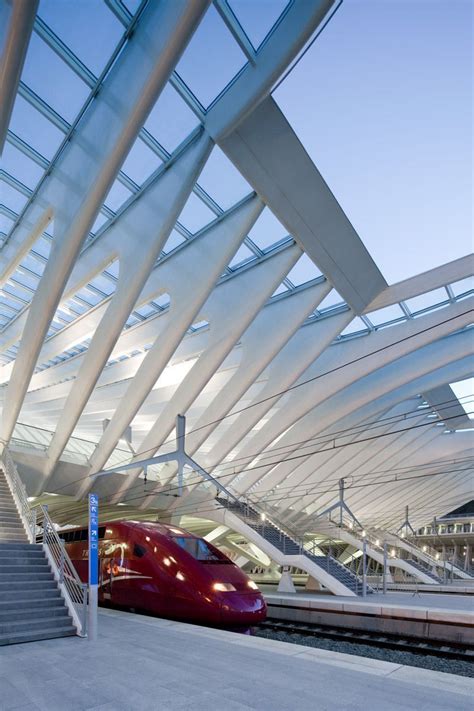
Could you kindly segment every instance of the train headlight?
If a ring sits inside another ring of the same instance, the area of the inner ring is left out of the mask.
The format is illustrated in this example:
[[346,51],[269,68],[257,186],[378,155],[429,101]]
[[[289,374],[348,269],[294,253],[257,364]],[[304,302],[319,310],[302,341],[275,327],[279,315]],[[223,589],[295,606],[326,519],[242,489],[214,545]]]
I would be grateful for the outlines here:
[[213,587],[214,591],[221,592],[231,592],[236,591],[236,589],[233,585],[229,583],[224,583],[218,582],[213,584]]
[[247,584],[249,585],[247,586],[254,590],[258,590],[259,589],[257,585],[253,580],[249,580]]

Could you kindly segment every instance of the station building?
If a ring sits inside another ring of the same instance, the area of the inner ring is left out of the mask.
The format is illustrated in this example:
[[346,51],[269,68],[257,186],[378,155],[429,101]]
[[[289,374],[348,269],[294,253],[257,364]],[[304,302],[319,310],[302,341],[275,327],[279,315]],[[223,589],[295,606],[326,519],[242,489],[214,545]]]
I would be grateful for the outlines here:
[[[86,635],[87,591],[64,555],[64,533],[87,529],[91,491],[99,498],[99,522],[154,522],[190,532],[222,551],[273,599],[317,591],[327,600],[365,603],[401,590],[463,590],[458,615],[472,615],[474,513],[458,511],[473,495],[471,395],[464,388],[473,374],[473,258],[469,254],[389,284],[280,106],[275,93],[339,8],[332,0],[257,3],[196,0],[150,1],[95,0],[75,7],[58,1],[0,0],[1,102],[0,299],[0,406],[1,410],[0,561],[0,644],[49,639],[45,654],[68,649],[68,634]],[[25,600],[41,601],[45,590],[66,604],[69,623],[57,623]],[[102,622],[110,639],[125,632],[126,625],[110,611]],[[139,622],[145,635],[183,635],[182,630]],[[442,702],[450,684],[431,679],[424,687],[439,688]],[[222,64],[209,51],[209,37],[216,41]],[[464,686],[457,707],[468,701]]]

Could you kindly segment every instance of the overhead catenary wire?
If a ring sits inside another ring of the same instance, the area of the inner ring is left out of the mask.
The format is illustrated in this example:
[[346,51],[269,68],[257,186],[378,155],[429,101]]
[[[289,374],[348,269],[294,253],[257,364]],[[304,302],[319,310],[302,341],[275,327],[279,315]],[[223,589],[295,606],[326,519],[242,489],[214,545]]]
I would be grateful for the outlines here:
[[[385,351],[395,346],[412,339],[418,337],[423,334],[471,313],[474,309],[468,309],[468,310],[456,315],[443,320],[431,326],[427,327],[393,342],[334,367],[324,372],[285,388],[257,401],[243,407],[237,410],[232,411],[223,416],[198,427],[193,428],[187,432],[186,436],[220,423],[229,418],[240,414],[260,405],[275,399],[279,399],[284,395],[308,384],[316,381],[326,376],[362,361],[367,358]],[[157,450],[158,448],[174,441],[175,436],[166,438],[160,445],[148,448],[137,453],[140,456]]]
[[[333,444],[333,446],[325,449],[319,449],[312,452],[285,458],[268,463],[258,464],[252,467],[241,469],[238,473],[250,472],[265,467],[270,466],[274,467],[281,463],[293,461],[305,458],[332,450],[336,450],[348,446],[355,445],[378,439],[384,437],[406,432],[428,426],[433,426],[433,422],[425,422],[400,430],[383,433],[370,437],[351,441],[343,444]],[[58,493],[63,490],[90,477],[88,474],[51,491],[50,493]],[[231,473],[222,475],[212,475],[213,479],[218,480],[237,475],[233,470]],[[222,471],[227,471],[228,468],[235,469],[230,462],[226,469],[222,468]],[[445,418],[446,422],[450,419],[457,419],[457,415],[452,418]],[[140,468],[140,462],[137,462],[137,469]],[[197,483],[203,479],[200,477]],[[108,475],[105,470],[104,475]],[[118,468],[114,466],[114,470]],[[326,441],[321,444],[326,444]]]
[[[387,345],[346,362],[306,380],[295,384],[261,400],[244,407],[239,410],[229,413],[223,417],[189,431],[187,436],[204,428],[209,427],[226,419],[272,399],[281,397],[282,395],[315,381],[323,377],[355,363],[377,354],[408,340],[419,336],[423,333],[430,331],[456,319],[473,312],[473,308],[466,311],[443,320],[433,325],[397,340]],[[150,452],[154,452],[159,448],[155,446],[149,449],[140,452],[135,456],[141,456]],[[117,469],[121,464],[129,461],[127,458],[112,468]],[[174,437],[164,441],[161,446],[173,441]],[[86,479],[90,475],[86,475],[73,483]],[[137,469],[139,466],[139,462],[137,462]],[[72,485],[70,482],[67,486]]]
[[[449,470],[427,474],[422,474],[389,481],[373,482],[354,485],[351,489],[362,489],[375,486],[389,484],[396,482],[403,483],[407,481],[411,481],[429,479],[443,475],[462,474],[469,473],[468,469],[456,470],[454,472]],[[188,502],[174,511],[178,515],[187,515],[187,513],[195,513],[199,516],[205,513],[209,513],[226,508],[219,504],[215,504],[206,508],[200,507],[196,511],[196,502]],[[131,498],[122,504],[129,507],[131,503],[142,500],[149,495],[149,492],[145,492],[140,495]],[[338,487],[325,489],[324,494],[335,493],[339,491]],[[275,498],[275,502],[287,500],[288,496]],[[259,502],[250,502],[252,506],[259,507]],[[72,512],[76,509],[72,508],[68,510]],[[143,510],[143,515],[146,515],[147,511]],[[66,509],[65,513],[69,512]],[[271,511],[269,515],[271,518]]]

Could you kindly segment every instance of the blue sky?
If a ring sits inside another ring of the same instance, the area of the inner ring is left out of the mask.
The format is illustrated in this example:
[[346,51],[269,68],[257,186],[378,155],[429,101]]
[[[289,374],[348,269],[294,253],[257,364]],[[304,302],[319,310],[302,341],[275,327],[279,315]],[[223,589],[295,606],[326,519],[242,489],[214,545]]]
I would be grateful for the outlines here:
[[275,98],[349,217],[389,283],[394,282],[472,252],[472,1],[466,0],[345,0],[327,27],[290,75],[275,93]]

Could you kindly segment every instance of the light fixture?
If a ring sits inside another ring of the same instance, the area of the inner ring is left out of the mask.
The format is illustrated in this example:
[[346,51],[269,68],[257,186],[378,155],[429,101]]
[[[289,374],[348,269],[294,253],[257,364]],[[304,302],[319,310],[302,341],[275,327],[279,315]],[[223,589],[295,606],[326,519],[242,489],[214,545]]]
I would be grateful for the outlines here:
[[266,516],[263,512],[260,516],[260,518],[263,522],[264,521],[266,520]]
[[217,582],[213,584],[213,590],[219,592],[232,592],[236,591],[236,589],[231,583],[227,583]]
[[163,562],[168,568],[171,564],[171,562],[169,558],[165,557],[164,559],[163,557]]
[[185,579],[185,577],[179,570],[176,574],[176,578],[180,580],[180,581],[184,581]]
[[248,587],[249,587],[254,590],[258,590],[259,589],[257,585],[253,580],[249,580],[248,583]]

